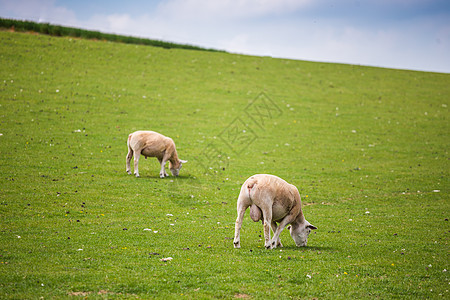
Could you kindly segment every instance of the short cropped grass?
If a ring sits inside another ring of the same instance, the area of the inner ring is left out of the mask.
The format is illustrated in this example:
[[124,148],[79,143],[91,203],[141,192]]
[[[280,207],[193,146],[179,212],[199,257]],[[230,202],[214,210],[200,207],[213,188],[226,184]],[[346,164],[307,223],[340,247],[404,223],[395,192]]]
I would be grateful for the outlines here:
[[[328,64],[179,49],[168,49],[71,38],[62,38],[2,31],[0,37],[0,299],[71,298],[178,298],[321,299],[373,298],[444,299],[449,297],[449,135],[450,75],[335,64]],[[306,218],[319,229],[310,235],[308,247],[297,248],[286,230],[282,235],[283,249],[264,250],[262,225],[245,218],[241,235],[241,249],[233,249],[236,201],[241,183],[255,173],[276,174],[299,188]],[[180,158],[188,160],[177,178],[160,179],[157,159],[140,160],[140,179],[125,173],[126,139],[129,133],[140,129],[159,131],[175,140]]]

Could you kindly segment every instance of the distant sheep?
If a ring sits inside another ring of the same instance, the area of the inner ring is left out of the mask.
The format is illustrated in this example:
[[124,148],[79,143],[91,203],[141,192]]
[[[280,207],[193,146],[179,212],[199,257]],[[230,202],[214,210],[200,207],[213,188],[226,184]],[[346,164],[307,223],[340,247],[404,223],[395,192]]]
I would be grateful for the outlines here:
[[165,170],[165,165],[168,160],[169,162],[169,167],[173,176],[178,176],[178,175],[183,163],[186,163],[187,161],[179,159],[177,153],[174,141],[170,138],[153,131],[136,131],[128,136],[127,144],[128,146],[128,153],[126,157],[126,172],[131,175],[131,169],[130,162],[132,157],[134,156],[134,174],[138,177],[140,176],[138,168],[139,160],[141,153],[145,158],[150,157],[156,157],[159,161],[161,166],[160,175],[160,179],[169,176]]
[[[277,176],[264,174],[259,174],[250,177],[244,183],[241,188],[237,203],[237,217],[235,227],[234,248],[240,248],[240,231],[246,209],[250,206],[250,217],[256,222],[262,219],[264,228],[265,248],[270,249],[282,246],[280,239],[280,234],[286,225],[291,224],[290,228],[290,233],[295,242],[298,247],[307,245],[307,238],[311,231],[318,228],[309,223],[304,216],[301,207],[301,199],[297,188]],[[270,225],[274,234],[272,239],[270,239]]]

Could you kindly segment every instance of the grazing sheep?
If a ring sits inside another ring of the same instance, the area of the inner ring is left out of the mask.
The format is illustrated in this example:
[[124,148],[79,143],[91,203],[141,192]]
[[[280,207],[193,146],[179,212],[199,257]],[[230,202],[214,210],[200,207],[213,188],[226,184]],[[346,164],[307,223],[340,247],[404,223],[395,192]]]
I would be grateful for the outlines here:
[[131,171],[130,162],[132,157],[134,156],[134,174],[138,177],[140,177],[138,167],[139,160],[141,153],[145,158],[150,157],[156,157],[159,161],[161,166],[160,179],[169,176],[165,170],[165,165],[168,160],[169,162],[169,167],[173,176],[178,176],[178,175],[183,163],[186,163],[187,161],[179,159],[176,150],[174,141],[170,138],[153,131],[136,131],[128,136],[127,144],[128,146],[128,153],[126,157],[126,172],[131,175]]
[[[280,234],[286,225],[291,224],[290,228],[290,233],[295,242],[298,247],[307,245],[307,239],[310,231],[318,228],[309,223],[304,216],[301,207],[301,199],[297,188],[277,176],[264,174],[260,174],[249,177],[244,183],[241,188],[237,203],[237,217],[235,227],[234,248],[240,248],[240,231],[246,209],[250,206],[250,216],[252,220],[256,222],[262,219],[264,228],[265,247],[268,249],[276,248],[277,246],[282,247],[280,239]],[[272,239],[270,239],[270,225],[274,234]]]

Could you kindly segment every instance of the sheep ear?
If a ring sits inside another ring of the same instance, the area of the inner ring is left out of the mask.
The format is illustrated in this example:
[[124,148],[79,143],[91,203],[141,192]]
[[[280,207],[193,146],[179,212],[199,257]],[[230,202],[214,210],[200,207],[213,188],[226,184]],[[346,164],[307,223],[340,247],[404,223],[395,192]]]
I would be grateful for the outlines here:
[[181,163],[187,163],[189,161],[185,160],[180,160]]
[[317,228],[317,227],[311,224],[310,224],[306,227],[309,228],[312,230],[318,229]]

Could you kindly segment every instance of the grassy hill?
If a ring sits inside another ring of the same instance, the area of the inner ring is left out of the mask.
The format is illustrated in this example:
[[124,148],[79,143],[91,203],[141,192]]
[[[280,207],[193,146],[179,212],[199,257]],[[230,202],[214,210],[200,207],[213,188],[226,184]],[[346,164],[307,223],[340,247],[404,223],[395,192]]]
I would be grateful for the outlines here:
[[18,32],[23,32],[48,35],[58,37],[64,37],[81,38],[85,39],[106,41],[122,43],[160,47],[168,49],[188,49],[193,50],[214,51],[216,52],[221,50],[207,49],[197,46],[185,44],[174,43],[165,41],[129,36],[105,33],[98,31],[81,29],[79,28],[63,26],[47,23],[42,23],[30,21],[2,18],[0,16],[0,29]]
[[[0,295],[2,299],[69,298],[263,298],[447,298],[449,261],[449,123],[450,75],[236,55],[226,53],[164,48],[2,31],[0,37]],[[261,223],[252,223],[247,213],[241,233],[241,249],[234,249],[232,244],[237,198],[241,184],[254,173],[276,174],[299,188],[306,218],[319,228],[309,239],[308,247],[297,248],[286,230],[282,233],[283,249],[265,250]],[[126,141],[128,134],[139,129],[159,131],[175,140],[180,158],[188,160],[177,178],[160,179],[157,159],[140,160],[140,179],[125,173]]]

